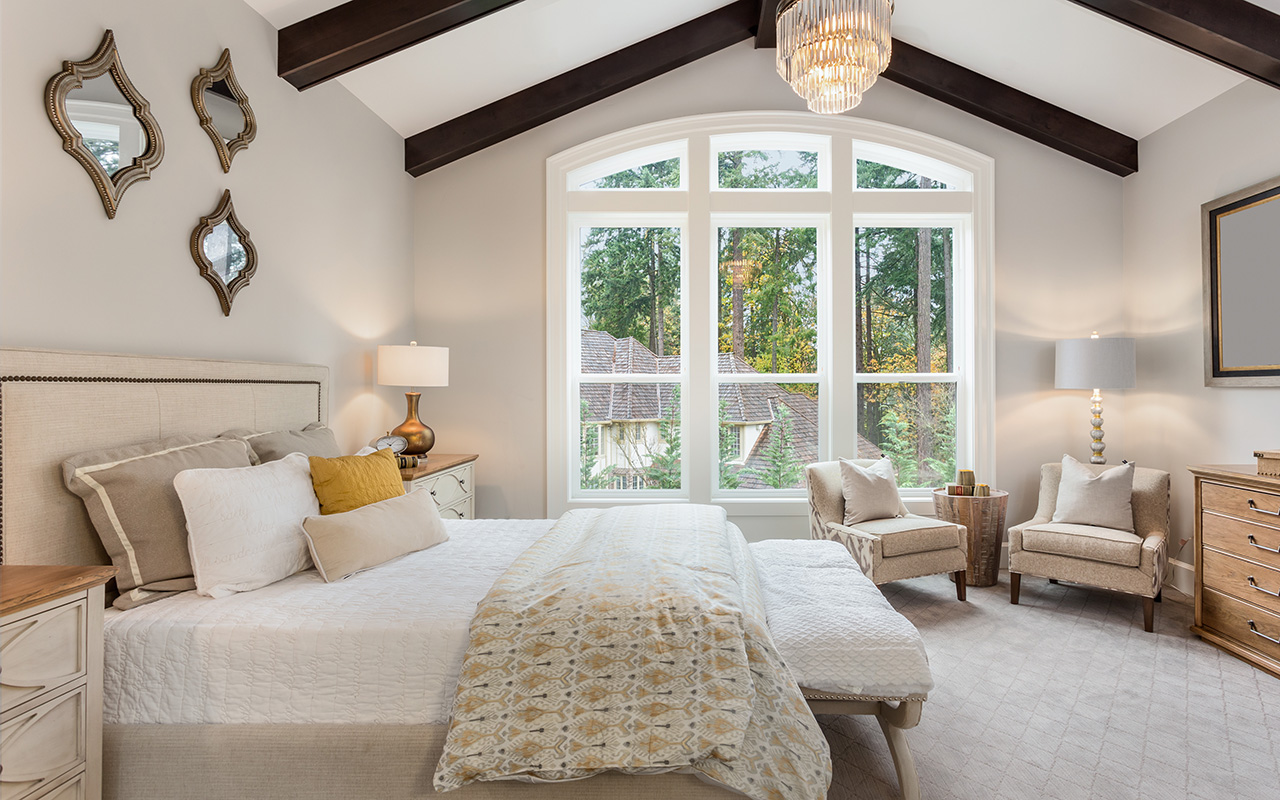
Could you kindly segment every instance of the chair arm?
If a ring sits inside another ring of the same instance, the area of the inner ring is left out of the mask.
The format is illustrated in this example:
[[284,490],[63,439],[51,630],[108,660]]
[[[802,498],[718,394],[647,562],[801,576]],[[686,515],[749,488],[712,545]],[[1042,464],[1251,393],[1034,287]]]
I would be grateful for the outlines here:
[[[1167,540],[1164,532],[1152,532],[1143,538],[1139,567],[1143,573],[1154,577],[1158,575],[1162,583],[1168,559],[1167,554]],[[1155,589],[1159,589],[1158,583]]]
[[865,574],[871,575],[879,563],[883,559],[882,542],[879,537],[870,535],[839,523],[831,522],[826,525],[827,538],[843,543]]
[[1008,541],[1010,553],[1022,551],[1022,534],[1025,529],[1036,526],[1051,523],[1051,517],[1045,517],[1037,516],[1030,520],[1021,524],[1007,528]]

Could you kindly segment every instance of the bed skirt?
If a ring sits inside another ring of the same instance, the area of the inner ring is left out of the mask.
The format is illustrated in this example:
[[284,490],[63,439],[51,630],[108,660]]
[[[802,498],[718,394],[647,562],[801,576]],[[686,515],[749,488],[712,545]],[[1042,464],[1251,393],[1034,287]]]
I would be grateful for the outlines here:
[[432,789],[432,777],[444,746],[447,725],[348,725],[334,724],[104,725],[104,800],[242,800],[259,797],[263,800],[408,800],[412,798],[447,797],[462,800],[583,800],[727,800],[741,795],[687,774],[666,774],[640,777],[611,773],[572,783],[530,784],[507,781],[473,784],[441,796]]

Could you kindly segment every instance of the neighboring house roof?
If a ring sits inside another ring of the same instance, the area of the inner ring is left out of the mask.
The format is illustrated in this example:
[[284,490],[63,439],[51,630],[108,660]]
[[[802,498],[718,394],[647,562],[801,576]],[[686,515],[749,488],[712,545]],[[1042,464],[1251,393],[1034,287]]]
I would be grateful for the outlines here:
[[[763,457],[777,431],[774,425],[783,406],[788,410],[796,456],[804,465],[818,460],[819,413],[817,401],[807,395],[789,391],[774,383],[721,384],[720,400],[724,407],[724,420],[734,424],[753,424],[765,426],[746,458],[740,477],[742,488],[755,489],[769,488],[752,471],[769,467],[768,461]],[[581,384],[581,395],[588,405],[585,421],[601,424],[658,420],[676,412],[678,384]],[[631,336],[619,339],[604,331],[581,330],[582,371],[589,374],[679,374],[679,356],[657,356]],[[718,367],[722,374],[759,374],[746,361],[734,354],[719,354]],[[857,458],[880,458],[881,449],[859,434]]]

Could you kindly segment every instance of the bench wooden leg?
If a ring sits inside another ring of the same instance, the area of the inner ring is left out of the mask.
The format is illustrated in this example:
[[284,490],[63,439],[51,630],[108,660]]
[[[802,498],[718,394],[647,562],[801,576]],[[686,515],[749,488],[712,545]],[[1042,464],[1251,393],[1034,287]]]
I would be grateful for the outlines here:
[[916,726],[920,717],[921,705],[920,701],[906,701],[892,707],[883,701],[880,705],[881,709],[876,715],[889,748],[897,775],[903,800],[920,800],[920,787],[912,753],[909,748],[904,730]]
[[1019,602],[1021,573],[1010,572],[1010,603],[1017,605]]
[[955,572],[953,576],[956,586],[957,599],[960,601],[966,601],[966,582],[967,584],[966,570],[960,570]]
[[1155,598],[1143,597],[1144,624],[1144,630],[1147,632],[1153,632]]

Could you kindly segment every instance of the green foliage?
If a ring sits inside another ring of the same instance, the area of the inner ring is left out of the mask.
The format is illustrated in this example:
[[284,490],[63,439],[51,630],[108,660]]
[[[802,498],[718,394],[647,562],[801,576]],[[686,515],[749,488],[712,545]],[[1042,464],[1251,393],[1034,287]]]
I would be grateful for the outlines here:
[[899,487],[912,487],[917,485],[917,471],[916,450],[909,423],[900,419],[896,410],[888,410],[880,421],[881,436],[880,447],[893,464],[897,473],[897,479]]
[[86,138],[82,140],[86,147],[95,157],[99,163],[108,174],[114,174],[120,166],[119,142],[109,139],[94,139]]
[[769,444],[761,454],[765,466],[758,468],[749,468],[742,471],[753,475],[766,484],[776,489],[794,488],[800,484],[804,466],[795,454],[795,444],[793,440],[793,427],[790,410],[780,402],[777,406],[777,415],[769,430]]
[[580,423],[581,429],[580,452],[580,489],[598,489],[607,488],[609,476],[594,474],[600,453],[600,426],[589,421],[589,412],[587,400],[581,400],[580,405]]
[[740,468],[732,462],[740,456],[738,450],[741,446],[741,431],[738,432],[737,448],[734,439],[726,435],[730,424],[727,418],[727,404],[723,401],[719,401],[719,424],[719,487],[723,489],[738,489],[741,483],[738,473]]
[[773,151],[727,151],[719,154],[718,163],[719,187],[726,189],[816,189],[818,185],[818,153],[808,151]]
[[612,174],[586,184],[584,188],[593,189],[674,189],[679,187],[680,179],[680,158],[675,158],[650,164]]
[[582,270],[582,310],[591,329],[606,331],[618,338],[633,337],[658,355],[675,355],[680,353],[680,328],[679,305],[681,253],[680,230],[675,228],[591,228],[585,237]]
[[857,165],[857,187],[865,189],[912,189],[923,188],[946,189],[947,185],[932,180],[927,188],[921,186],[921,176],[911,172],[872,161],[858,159]]

